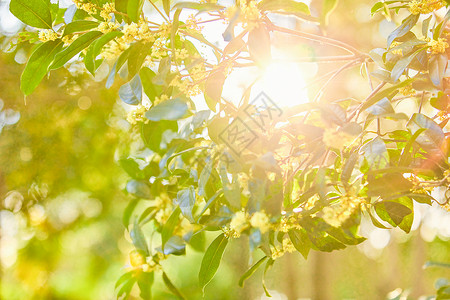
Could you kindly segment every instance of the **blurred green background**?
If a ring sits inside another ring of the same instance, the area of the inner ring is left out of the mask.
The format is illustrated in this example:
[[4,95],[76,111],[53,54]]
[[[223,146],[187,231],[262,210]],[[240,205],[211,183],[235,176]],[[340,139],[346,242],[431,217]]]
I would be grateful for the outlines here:
[[[0,56],[0,130],[0,224],[1,299],[114,299],[114,283],[125,270],[131,246],[121,220],[123,210],[131,199],[123,191],[127,178],[116,161],[123,145],[128,145],[132,138],[121,107],[117,101],[117,86],[105,91],[104,84],[75,69],[53,72],[51,77],[43,82],[32,96],[24,98],[19,89],[19,81],[29,49],[8,51],[10,28],[0,30],[3,52]],[[434,295],[436,279],[450,277],[450,270],[436,267],[422,268],[427,261],[450,262],[450,215],[441,209],[417,206],[418,214],[413,233],[408,236],[399,231],[383,231],[363,223],[362,234],[370,239],[361,245],[332,253],[312,252],[307,262],[298,254],[287,254],[279,260],[266,276],[266,284],[273,293],[273,299],[385,299],[390,291],[392,297],[402,291],[417,300],[421,295]],[[362,2],[346,0],[341,2],[330,23],[346,31],[330,28],[330,35],[348,41],[360,48],[367,50],[381,45],[385,33],[396,26],[378,17],[369,22],[371,1]],[[233,241],[225,253],[225,260],[211,284],[207,286],[205,299],[264,299],[261,283],[262,269],[241,288],[236,284],[247,268],[249,258],[245,246],[248,242],[242,239]],[[186,257],[177,257],[164,263],[165,271],[188,299],[202,299],[197,280],[202,254],[188,247]],[[356,78],[352,83],[337,81],[330,90],[336,93],[364,93],[353,88],[359,84]],[[153,293],[155,299],[173,299],[157,275]],[[6,20],[7,2],[0,2],[0,19]],[[138,298],[136,291],[131,297]]]

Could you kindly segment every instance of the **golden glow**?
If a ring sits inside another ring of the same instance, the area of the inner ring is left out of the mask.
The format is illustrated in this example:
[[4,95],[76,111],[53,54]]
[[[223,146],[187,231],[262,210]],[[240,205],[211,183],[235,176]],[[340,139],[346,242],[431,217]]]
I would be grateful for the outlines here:
[[280,108],[287,107],[291,107],[303,103],[308,102],[308,98],[305,77],[309,77],[304,73],[305,69],[298,64],[291,62],[274,62],[268,66],[261,79],[255,87],[257,89],[266,93]]

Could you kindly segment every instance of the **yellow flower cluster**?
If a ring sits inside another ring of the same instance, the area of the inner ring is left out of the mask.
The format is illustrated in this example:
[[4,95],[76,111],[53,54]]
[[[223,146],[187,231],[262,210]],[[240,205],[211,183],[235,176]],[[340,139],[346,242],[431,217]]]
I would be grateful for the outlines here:
[[63,43],[64,41],[64,46],[67,46],[71,44],[78,36],[77,34],[73,34],[71,35],[67,35],[63,37],[62,38]]
[[399,89],[399,93],[405,96],[412,96],[416,94],[416,90],[410,85],[406,85],[408,86],[405,86]]
[[75,0],[73,1],[77,8],[78,9],[82,10],[88,13],[89,14],[95,14],[96,12],[96,7],[94,4],[90,3],[86,3],[80,0]]
[[146,124],[150,121],[144,116],[145,114],[148,110],[148,108],[140,104],[136,107],[136,109],[130,111],[127,116],[127,120],[130,124],[134,125],[138,123],[139,122],[143,122]]
[[113,41],[108,42],[102,49],[100,56],[104,59],[108,60],[112,60],[119,56],[127,47],[126,45],[118,43],[118,42],[113,40]]
[[225,12],[225,18],[229,21],[233,20],[236,16],[237,13],[239,13],[239,21],[243,23],[244,28],[250,31],[256,27],[258,27],[261,16],[259,9],[257,7],[257,1],[253,0],[248,1],[241,1],[240,4],[239,11],[234,7],[229,7]]
[[52,41],[56,40],[58,38],[58,34],[54,31],[50,29],[39,30],[38,36],[39,40],[43,42]]
[[319,199],[319,197],[318,195],[314,195],[314,196],[308,199],[305,203],[303,207],[306,210],[310,210],[314,207],[316,203]]
[[283,256],[286,253],[291,253],[296,251],[296,250],[289,238],[284,238],[280,247],[271,247],[271,258],[274,260],[278,258]]
[[137,270],[141,269],[142,271],[147,272],[151,272],[157,270],[158,270],[162,267],[154,261],[152,257],[147,257],[145,256],[145,252],[141,250],[132,250],[129,254],[129,259],[132,269]]
[[140,19],[138,23],[125,24],[122,31],[125,34],[117,40],[120,43],[128,44],[140,40],[151,42],[155,41],[154,33],[150,29],[146,20],[147,19]]
[[[399,55],[400,55],[404,54],[402,53],[402,49],[394,49],[396,50],[392,50],[391,53]],[[401,45],[401,43],[396,41],[393,41],[390,47],[390,49],[394,48],[400,45]]]
[[335,148],[341,150],[346,147],[351,145],[355,138],[355,137],[342,131],[337,131],[333,129],[325,129],[325,131],[323,137],[323,141],[327,147]]
[[343,223],[359,208],[364,201],[364,199],[356,196],[343,196],[339,205],[332,207],[325,207],[323,210],[323,219],[329,224],[335,227],[339,227]]
[[256,212],[251,216],[250,221],[251,226],[255,228],[258,228],[263,234],[269,230],[271,226],[269,217],[267,216],[265,212],[261,211],[260,212]]
[[297,225],[297,220],[295,216],[293,216],[287,217],[283,216],[280,221],[280,223],[278,226],[278,231],[286,233],[290,231],[292,229],[300,229],[301,227],[298,223]]
[[112,19],[111,12],[112,14],[115,10],[115,6],[114,3],[107,3],[105,4],[104,4],[100,13],[100,16],[104,19],[108,21],[109,21]]
[[247,213],[243,211],[238,211],[233,217],[230,223],[229,228],[233,233],[233,237],[239,237],[243,230],[244,231],[248,226],[248,213]]
[[189,15],[185,23],[186,24],[186,28],[194,30],[200,32],[203,28],[203,26],[199,26],[198,23],[199,21],[200,23],[200,19],[197,20],[193,14]]
[[412,0],[412,1],[408,3],[410,12],[413,14],[427,14],[439,9],[445,6],[446,5],[445,1],[439,0]]
[[433,40],[429,41],[427,45],[430,47],[430,50],[432,54],[434,54],[445,53],[447,48],[449,47],[449,44],[448,44],[446,39],[442,38],[438,38],[438,40]]
[[111,32],[115,30],[119,27],[119,24],[114,22],[101,22],[97,28],[99,31],[105,34],[109,32]]

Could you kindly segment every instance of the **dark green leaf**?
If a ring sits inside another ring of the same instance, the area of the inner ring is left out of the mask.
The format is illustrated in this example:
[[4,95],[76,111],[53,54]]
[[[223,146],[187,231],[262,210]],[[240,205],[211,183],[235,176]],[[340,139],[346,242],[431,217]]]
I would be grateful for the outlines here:
[[175,286],[168,277],[166,273],[164,271],[163,273],[163,280],[165,284],[172,293],[180,299],[185,299],[183,295],[181,293]]
[[62,51],[57,54],[50,68],[51,69],[57,69],[61,67],[66,63],[73,57],[87,47],[94,41],[102,35],[102,33],[98,31],[92,31],[82,35],[78,38],[70,45]]
[[241,277],[239,281],[239,286],[241,287],[245,286],[244,285],[245,280],[252,276],[255,272],[262,264],[267,258],[269,257],[265,256],[262,258],[246,271]]
[[144,3],[144,0],[128,0],[127,6],[127,10],[128,16],[133,22],[138,23],[139,19],[142,12],[142,8]]
[[115,38],[123,35],[123,32],[114,31],[112,32],[107,33],[98,39],[92,44],[91,44],[87,50],[84,60],[86,68],[93,76],[95,72],[99,65],[97,65],[95,60],[96,58],[100,53],[103,46]]
[[145,60],[145,59],[150,52],[151,48],[151,44],[146,42],[140,41],[138,41],[130,46],[129,50],[130,49],[128,61],[128,78],[132,78],[133,77],[140,71],[141,67]]
[[311,242],[305,230],[303,229],[294,229],[289,231],[289,237],[294,246],[302,255],[305,259],[307,259],[311,246]]
[[203,291],[205,287],[211,280],[214,276],[217,271],[224,252],[226,246],[228,241],[224,234],[220,234],[211,244],[206,251],[201,264],[199,275],[199,284]]
[[99,23],[95,21],[83,20],[78,20],[70,23],[65,26],[63,36],[78,32],[86,31],[90,29],[95,28],[99,25]]
[[11,0],[9,7],[11,13],[20,20],[26,24],[38,28],[45,28],[49,29],[52,28],[52,19],[50,9],[50,0]]
[[178,225],[179,221],[179,215],[181,211],[179,207],[176,207],[167,221],[164,225],[161,233],[162,247],[163,251],[166,243],[172,235],[175,228]]
[[27,64],[21,76],[20,88],[22,92],[26,95],[31,94],[41,81],[47,73],[49,66],[52,62],[55,56],[60,50],[62,48],[63,44],[61,40],[57,40],[53,41],[49,41],[40,45],[35,49],[27,63]]

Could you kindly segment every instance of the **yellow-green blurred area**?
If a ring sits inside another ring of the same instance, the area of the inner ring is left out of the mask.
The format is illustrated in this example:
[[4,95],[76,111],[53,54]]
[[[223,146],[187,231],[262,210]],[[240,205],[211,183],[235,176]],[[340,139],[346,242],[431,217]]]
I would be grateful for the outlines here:
[[[122,214],[131,198],[123,190],[128,178],[117,162],[124,145],[129,144],[131,132],[117,101],[117,86],[107,91],[103,82],[97,82],[85,74],[74,75],[65,70],[54,71],[50,77],[44,80],[35,92],[25,100],[18,87],[24,61],[19,54],[0,53],[0,262],[1,268],[0,299],[12,300],[21,299],[94,299],[115,299],[114,284],[129,265],[128,255],[132,248],[129,236],[122,223]],[[450,241],[449,214],[437,207],[428,208],[418,204],[413,231],[409,236],[397,230],[385,230],[374,228],[363,222],[361,233],[369,239],[361,245],[330,253],[312,252],[306,262],[298,253],[284,255],[266,275],[265,282],[274,299],[383,299],[387,297],[401,299],[414,299],[435,294],[437,284],[450,279],[450,269],[437,266],[423,267],[427,262],[445,263],[450,261]],[[204,299],[266,299],[261,284],[264,268],[259,269],[240,289],[238,279],[249,267],[248,241],[242,238],[230,242],[218,272],[211,283],[206,287]],[[330,34],[366,50],[376,47],[386,47],[380,42],[395,25],[386,21],[369,23],[371,1],[354,5],[358,1],[342,1],[330,23],[337,27],[330,28]],[[203,253],[188,247],[186,256],[174,257],[162,263],[166,273],[187,299],[202,299],[202,293],[198,285],[198,274]],[[358,96],[367,92],[368,87],[355,79],[351,82],[336,81],[329,90],[333,93]],[[157,270],[152,291],[154,299],[176,299],[168,290]],[[131,299],[139,299],[139,290],[132,291]],[[152,228],[149,223],[144,229],[150,236]],[[216,235],[209,234],[206,246]],[[354,70],[354,78],[358,78],[358,70]],[[260,258],[255,255],[253,263]]]
[[[19,79],[22,66],[14,62],[14,54],[3,54],[0,58],[1,99],[4,103],[3,111],[9,108],[21,114],[17,124],[5,126],[0,136],[0,196],[2,200],[1,223],[1,299],[114,299],[114,283],[128,265],[128,254],[132,247],[121,221],[122,213],[129,199],[122,190],[127,178],[115,161],[114,155],[121,140],[126,139],[127,131],[117,126],[120,119],[114,109],[116,101],[115,90],[105,91],[99,83],[91,83],[88,87],[86,77],[72,78],[68,85],[61,85],[69,76],[61,72],[44,81],[37,91],[25,100],[19,89]],[[445,262],[450,260],[448,237],[442,236],[440,226],[446,224],[445,211],[437,209],[420,227],[409,236],[401,232],[370,228],[364,234],[370,238],[360,246],[332,253],[312,252],[307,262],[298,253],[288,254],[279,260],[266,276],[266,284],[274,299],[384,299],[389,292],[398,289],[410,292],[414,299],[421,295],[432,295],[435,290],[434,283],[440,278],[449,278],[449,272],[439,267],[422,268],[427,261]],[[263,295],[261,280],[263,270],[259,270],[241,289],[237,285],[239,277],[246,271],[249,259],[246,248],[247,240],[233,240],[225,254],[225,259],[212,283],[206,289],[205,299],[260,299]],[[178,257],[163,263],[167,274],[189,299],[202,299],[197,277],[202,256],[200,252],[187,248],[187,257]],[[155,299],[173,299],[158,274],[152,291]],[[81,85],[76,93],[67,87]],[[138,299],[138,290],[131,296]]]

